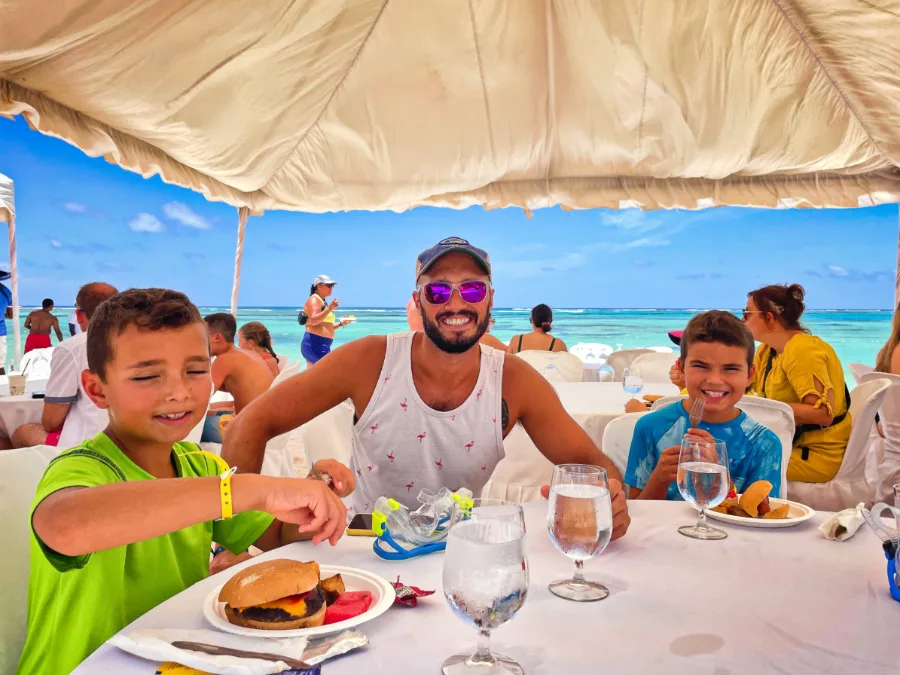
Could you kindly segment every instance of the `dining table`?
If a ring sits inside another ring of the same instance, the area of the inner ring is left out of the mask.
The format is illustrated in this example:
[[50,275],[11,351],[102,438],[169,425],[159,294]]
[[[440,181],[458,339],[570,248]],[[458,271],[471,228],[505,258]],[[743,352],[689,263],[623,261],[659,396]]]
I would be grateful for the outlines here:
[[[516,660],[531,675],[622,673],[638,675],[821,675],[883,675],[900,673],[900,643],[894,632],[900,623],[900,604],[889,597],[885,558],[878,538],[865,526],[843,543],[825,539],[817,527],[832,514],[819,513],[804,523],[785,529],[764,529],[716,522],[729,536],[721,541],[699,541],[682,536],[676,528],[696,521],[697,513],[685,502],[631,501],[629,532],[584,566],[587,577],[604,583],[611,591],[607,600],[585,603],[568,601],[550,594],[548,583],[571,576],[575,564],[555,549],[547,534],[547,502],[525,503],[526,551],[530,580],[526,601],[516,617],[493,632],[492,649]],[[195,584],[124,628],[123,632],[149,628],[184,629],[210,628],[202,613],[205,598],[240,568],[266,559],[287,558],[363,569],[385,578],[437,591],[414,608],[396,606],[359,628],[370,640],[368,647],[322,664],[325,675],[395,675],[439,673],[445,657],[475,648],[476,630],[453,613],[442,594],[442,552],[399,562],[383,561],[372,552],[372,538],[345,536],[334,546],[297,543],[268,553]],[[125,653],[107,642],[75,669],[75,675],[152,675],[159,665]]]
[[26,384],[25,395],[9,395],[9,389],[8,376],[3,374],[0,378],[0,435],[10,438],[12,434],[20,425],[27,424],[40,423],[43,410],[43,398],[35,398],[33,394],[45,392],[48,379],[27,379]]

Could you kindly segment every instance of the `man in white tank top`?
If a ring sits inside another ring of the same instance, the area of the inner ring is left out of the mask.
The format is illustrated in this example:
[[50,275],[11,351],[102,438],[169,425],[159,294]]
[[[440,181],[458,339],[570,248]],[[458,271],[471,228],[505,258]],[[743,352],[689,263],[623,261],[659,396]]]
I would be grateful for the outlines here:
[[349,506],[359,512],[370,512],[377,497],[388,496],[414,508],[419,490],[468,487],[477,495],[504,454],[503,439],[519,421],[538,448],[553,464],[580,463],[602,466],[609,473],[614,515],[613,539],[622,536],[630,523],[619,471],[564,409],[551,385],[528,363],[478,342],[490,324],[493,296],[490,261],[486,252],[454,236],[421,253],[417,261],[414,301],[423,321],[424,332],[365,337],[340,347],[310,368],[260,396],[231,423],[223,448],[223,458],[243,472],[259,472],[266,441],[307,422],[349,398],[356,408],[350,473],[336,477],[340,482],[355,481],[356,487]]

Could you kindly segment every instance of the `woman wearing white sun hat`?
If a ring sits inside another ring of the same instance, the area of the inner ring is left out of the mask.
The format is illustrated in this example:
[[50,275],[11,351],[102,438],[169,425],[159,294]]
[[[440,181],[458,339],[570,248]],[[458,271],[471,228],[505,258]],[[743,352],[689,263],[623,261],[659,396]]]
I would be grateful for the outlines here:
[[318,275],[311,284],[310,295],[299,318],[300,324],[305,326],[306,331],[301,344],[301,352],[309,367],[315,364],[330,352],[336,330],[341,327],[351,322],[347,319],[337,319],[333,311],[340,305],[337,298],[326,304],[326,298],[332,294],[336,282],[327,275]]

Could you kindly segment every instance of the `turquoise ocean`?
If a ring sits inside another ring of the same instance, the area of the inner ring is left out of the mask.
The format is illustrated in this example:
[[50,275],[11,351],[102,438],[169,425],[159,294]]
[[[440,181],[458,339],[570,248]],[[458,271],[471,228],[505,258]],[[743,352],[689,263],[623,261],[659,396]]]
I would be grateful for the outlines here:
[[[674,347],[667,336],[668,331],[683,329],[686,324],[701,309],[554,309],[553,335],[564,340],[570,346],[580,342],[604,343],[615,349],[663,346]],[[877,352],[889,337],[892,315],[888,310],[808,310],[802,320],[811,331],[831,344],[842,361],[850,384],[854,382],[849,372],[849,364],[857,362],[873,365]],[[266,325],[272,336],[276,353],[284,353],[293,361],[301,359],[300,346],[304,330],[297,322],[299,307],[239,308],[238,326],[250,321],[259,321]],[[354,308],[341,306],[337,316],[354,314],[358,321],[337,331],[335,346],[372,334],[383,335],[407,330],[405,308]],[[491,332],[502,341],[508,341],[512,336],[529,330],[530,310],[520,308],[504,309],[494,309],[495,326]],[[66,317],[71,308],[59,308],[53,313],[59,316],[64,335],[68,336]],[[203,314],[229,310],[222,307],[200,307]],[[9,353],[12,354],[11,322],[7,321]],[[22,308],[22,320],[32,308]]]
[[[663,346],[673,346],[667,335],[668,331],[683,329],[686,324],[701,309],[554,309],[553,335],[563,339],[570,346],[580,342],[604,343],[615,349]],[[848,365],[855,362],[873,365],[877,352],[889,337],[892,317],[891,311],[827,310],[808,310],[802,320],[811,331],[831,344],[842,361],[850,384],[854,383]],[[250,321],[259,321],[266,325],[272,335],[276,353],[284,353],[293,361],[301,359],[300,346],[304,330],[297,322],[299,307],[239,308],[238,326]],[[336,346],[367,335],[383,335],[407,330],[404,308],[354,308],[341,306],[337,316],[354,314],[358,321],[337,331]],[[521,308],[505,309],[494,309],[495,326],[491,332],[502,341],[508,341],[512,336],[529,330],[530,310]],[[61,328],[67,337],[66,316],[71,308],[58,308],[54,313],[60,317]],[[222,307],[200,307],[203,314],[229,310]],[[7,321],[9,350],[12,354],[11,322]],[[23,319],[31,308],[23,308]]]

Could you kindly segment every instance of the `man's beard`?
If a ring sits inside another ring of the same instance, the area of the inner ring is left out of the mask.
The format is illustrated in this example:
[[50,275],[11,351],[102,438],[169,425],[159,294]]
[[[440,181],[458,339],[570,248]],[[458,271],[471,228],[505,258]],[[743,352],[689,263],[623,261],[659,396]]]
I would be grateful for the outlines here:
[[442,351],[453,354],[462,354],[477,344],[489,327],[491,315],[488,310],[481,322],[477,324],[475,334],[471,337],[456,336],[456,340],[449,340],[441,334],[438,321],[442,318],[450,316],[468,316],[477,322],[478,316],[475,312],[466,311],[438,313],[433,322],[425,315],[424,308],[420,307],[420,311],[423,322],[424,331],[429,339]]

